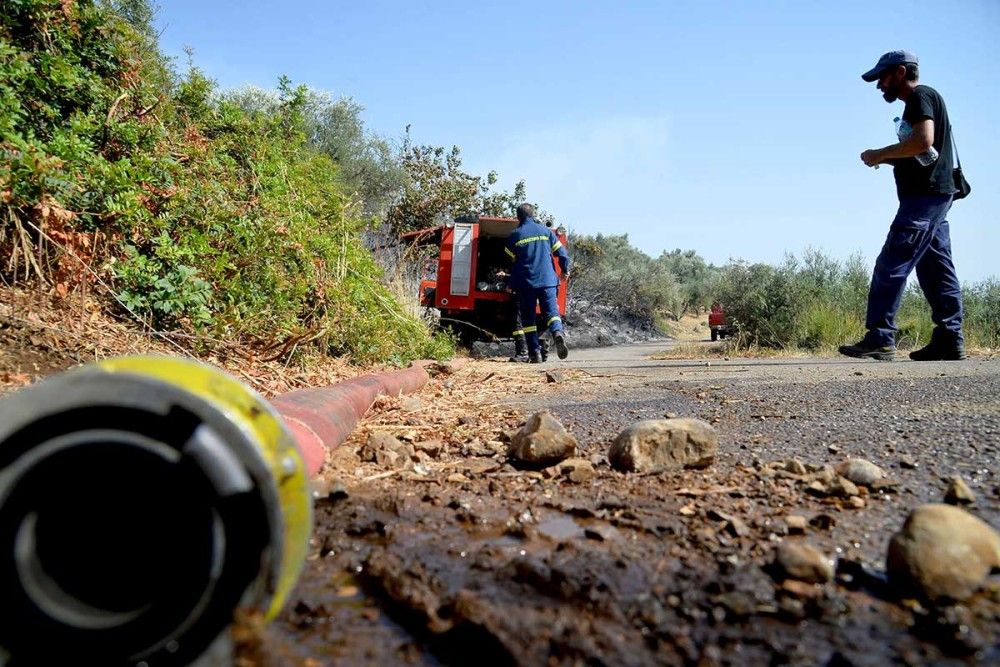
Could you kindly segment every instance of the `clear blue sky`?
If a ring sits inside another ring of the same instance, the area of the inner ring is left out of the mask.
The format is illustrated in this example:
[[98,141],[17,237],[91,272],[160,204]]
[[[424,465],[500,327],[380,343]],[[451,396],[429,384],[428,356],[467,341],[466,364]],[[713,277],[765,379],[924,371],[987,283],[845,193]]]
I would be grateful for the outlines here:
[[369,128],[396,138],[409,123],[416,142],[462,147],[466,167],[477,174],[496,169],[507,186],[524,177],[529,196],[578,233],[627,233],[634,244],[652,255],[675,248],[694,249],[715,264],[735,257],[771,263],[811,245],[841,259],[857,251],[873,262],[896,207],[891,168],[872,170],[861,165],[859,152],[893,142],[893,117],[901,114],[902,104],[889,105],[860,76],[886,50],[906,48],[921,58],[921,81],[939,89],[948,105],[962,162],[975,193],[955,205],[950,216],[955,259],[963,282],[1000,274],[1000,4],[997,0],[789,2],[586,2],[355,1],[163,0],[158,20],[164,51],[181,57],[184,45],[194,48],[196,63],[225,88],[250,83],[272,88],[280,75],[361,102]]

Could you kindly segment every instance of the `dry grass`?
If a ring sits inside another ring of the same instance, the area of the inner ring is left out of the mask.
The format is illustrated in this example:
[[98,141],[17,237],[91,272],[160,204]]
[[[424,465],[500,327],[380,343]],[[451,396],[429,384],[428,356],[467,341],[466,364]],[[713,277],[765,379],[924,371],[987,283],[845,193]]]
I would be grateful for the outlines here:
[[702,314],[696,315],[692,314],[683,315],[678,321],[668,321],[666,324],[669,330],[667,332],[670,336],[679,341],[703,341],[710,338],[710,329],[707,322],[708,314]]
[[667,360],[688,359],[723,358],[731,355],[733,346],[731,342],[711,343],[699,342],[695,343],[683,343],[673,347],[667,348],[649,357],[655,360]]
[[681,344],[650,356],[655,360],[710,359],[721,359],[728,360],[734,358],[768,359],[775,358],[801,358],[836,355],[836,350],[811,351],[800,349],[778,349],[756,346],[740,347],[737,340],[727,340],[715,343],[706,342]]
[[0,393],[26,385],[44,377],[80,365],[122,355],[163,354],[187,357],[222,368],[266,397],[303,387],[321,386],[385,367],[378,365],[359,366],[315,352],[303,352],[291,362],[264,361],[261,354],[251,346],[231,341],[203,338],[186,334],[156,332],[142,329],[137,324],[119,321],[103,312],[97,300],[80,291],[63,298],[34,290],[0,287]]

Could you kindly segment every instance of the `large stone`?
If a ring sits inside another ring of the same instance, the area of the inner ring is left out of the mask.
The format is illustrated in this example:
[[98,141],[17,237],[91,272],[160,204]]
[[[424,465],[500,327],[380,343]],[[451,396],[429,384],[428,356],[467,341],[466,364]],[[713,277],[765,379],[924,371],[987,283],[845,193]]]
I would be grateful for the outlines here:
[[507,455],[515,461],[534,466],[547,467],[574,455],[578,444],[576,439],[546,410],[532,415],[521,429],[513,436]]
[[916,594],[932,601],[945,600],[965,600],[980,588],[991,571],[1000,567],[1000,534],[988,524],[962,509],[945,504],[929,504],[916,508],[907,518],[901,530],[892,537],[887,552],[886,568],[891,583],[904,595]]
[[633,424],[619,434],[611,446],[608,455],[609,462],[616,469],[629,472],[645,472],[665,469],[698,468],[706,467],[712,463],[718,446],[718,438],[714,428],[701,420],[690,418],[644,420]]
[[876,482],[886,477],[884,470],[875,464],[867,460],[858,458],[851,458],[837,466],[836,471],[839,475],[847,479],[857,485],[866,486],[870,486]]
[[834,571],[832,564],[818,549],[806,543],[785,540],[780,543],[776,551],[773,567],[779,579],[791,578],[809,583],[824,583],[833,579]]

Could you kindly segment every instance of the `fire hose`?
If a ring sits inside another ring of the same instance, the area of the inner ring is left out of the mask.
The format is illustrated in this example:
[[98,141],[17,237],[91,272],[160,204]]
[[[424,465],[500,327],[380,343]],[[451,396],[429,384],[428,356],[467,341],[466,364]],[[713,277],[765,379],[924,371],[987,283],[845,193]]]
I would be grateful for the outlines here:
[[237,609],[272,619],[280,611],[296,582],[306,555],[312,524],[312,501],[308,478],[319,470],[327,450],[342,442],[379,393],[401,393],[419,388],[428,377],[421,367],[361,379],[328,388],[290,392],[269,404],[247,387],[213,367],[168,357],[130,357],[106,361],[45,380],[0,401],[0,666],[73,664],[155,666],[167,665],[222,665],[231,662],[230,627]]

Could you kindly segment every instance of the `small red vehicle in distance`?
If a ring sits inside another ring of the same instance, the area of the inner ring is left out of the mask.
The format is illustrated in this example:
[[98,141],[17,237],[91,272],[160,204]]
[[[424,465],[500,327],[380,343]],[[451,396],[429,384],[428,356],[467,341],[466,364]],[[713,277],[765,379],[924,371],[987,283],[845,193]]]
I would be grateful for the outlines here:
[[711,310],[709,314],[708,322],[711,334],[711,339],[713,342],[728,336],[732,336],[735,332],[735,328],[726,323],[725,313],[721,304],[716,302],[711,305]]

